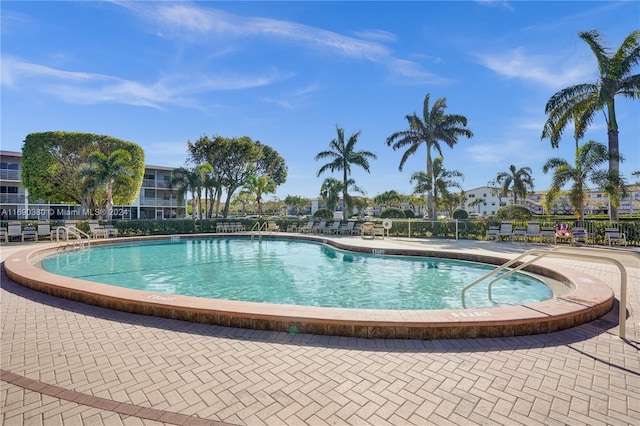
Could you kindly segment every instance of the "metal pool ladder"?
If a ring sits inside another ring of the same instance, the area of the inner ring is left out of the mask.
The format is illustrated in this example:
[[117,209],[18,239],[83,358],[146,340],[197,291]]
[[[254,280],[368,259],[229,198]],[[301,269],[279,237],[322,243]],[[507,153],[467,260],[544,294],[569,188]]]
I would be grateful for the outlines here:
[[261,238],[261,231],[265,231],[266,233],[267,226],[267,222],[262,223],[259,221],[254,224],[254,225],[251,230],[251,240],[253,241],[254,237],[254,233],[255,235],[257,233],[259,241]]
[[491,294],[492,284],[499,279],[505,278],[545,257],[576,258],[581,258],[587,260],[602,261],[610,263],[618,267],[621,275],[621,285],[619,315],[619,337],[625,340],[626,332],[627,281],[627,273],[625,267],[619,261],[598,253],[607,252],[611,251],[605,249],[591,248],[570,249],[562,247],[555,247],[551,249],[532,249],[509,261],[463,288],[461,297],[463,307],[466,308],[465,295],[468,289],[508,268],[528,256],[538,256],[522,263],[505,273],[493,279],[488,286],[488,296],[491,301]]
[[60,243],[60,230],[64,230],[68,240],[70,235],[75,236],[73,245],[75,248],[76,244],[82,251],[85,247],[85,241],[82,237],[87,237],[86,241],[87,247],[90,247],[91,240],[90,236],[73,225],[63,226],[57,227],[55,231],[56,235],[56,240],[59,245]]

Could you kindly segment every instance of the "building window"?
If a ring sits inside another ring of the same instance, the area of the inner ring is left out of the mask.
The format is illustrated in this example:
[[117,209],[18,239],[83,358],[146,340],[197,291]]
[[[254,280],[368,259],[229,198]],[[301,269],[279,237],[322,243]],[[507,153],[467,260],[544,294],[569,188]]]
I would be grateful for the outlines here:
[[18,194],[18,187],[14,186],[0,186],[0,193],[17,194]]

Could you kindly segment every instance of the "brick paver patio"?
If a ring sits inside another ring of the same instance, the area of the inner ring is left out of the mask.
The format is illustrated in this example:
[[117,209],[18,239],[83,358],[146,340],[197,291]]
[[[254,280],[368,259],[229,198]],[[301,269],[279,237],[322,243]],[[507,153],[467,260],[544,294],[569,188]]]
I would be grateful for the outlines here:
[[[618,305],[602,319],[568,330],[542,335],[492,339],[435,340],[374,340],[255,331],[189,323],[106,310],[35,292],[13,283],[2,273],[1,308],[1,424],[126,425],[152,424],[315,425],[354,425],[585,424],[640,425],[640,257],[637,252],[615,251],[611,254],[625,264],[629,278],[627,340],[618,338]],[[567,267],[577,268],[610,284],[619,297],[619,275],[614,266],[602,263],[558,260]],[[477,243],[484,249],[523,251],[520,244]],[[12,249],[25,247],[19,243],[1,247],[3,260]]]

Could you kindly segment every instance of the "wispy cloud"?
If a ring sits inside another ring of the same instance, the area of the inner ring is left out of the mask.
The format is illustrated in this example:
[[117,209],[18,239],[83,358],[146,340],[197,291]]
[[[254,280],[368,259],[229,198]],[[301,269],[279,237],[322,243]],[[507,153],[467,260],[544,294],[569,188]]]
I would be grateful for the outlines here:
[[478,3],[487,6],[505,9],[506,10],[513,11],[514,9],[510,2],[502,0],[475,0],[477,4]]
[[237,75],[201,76],[193,75],[185,76],[177,75],[165,76],[153,82],[140,82],[102,74],[62,70],[24,61],[13,57],[2,57],[2,86],[19,90],[27,85],[38,88],[42,92],[74,104],[88,104],[113,103],[142,106],[162,109],[168,105],[198,108],[197,95],[206,92],[229,90],[237,90],[267,85],[284,78],[275,71],[264,75],[247,76]]
[[507,78],[516,78],[531,81],[553,89],[558,89],[589,80],[593,72],[591,67],[581,61],[570,60],[566,57],[551,57],[547,55],[540,55],[530,54],[522,47],[499,53],[484,53],[477,54],[479,62],[484,66]]
[[236,39],[277,40],[282,43],[296,45],[309,50],[356,60],[370,61],[388,69],[396,77],[412,80],[417,84],[437,84],[447,81],[424,70],[419,63],[396,57],[391,49],[382,42],[394,42],[398,39],[393,33],[373,29],[354,33],[357,37],[352,37],[315,27],[294,22],[260,17],[240,16],[211,8],[202,8],[190,3],[169,4],[159,3],[147,4],[140,2],[115,2],[140,16],[154,23],[160,36],[171,38],[179,38],[195,43],[208,42],[212,39]]

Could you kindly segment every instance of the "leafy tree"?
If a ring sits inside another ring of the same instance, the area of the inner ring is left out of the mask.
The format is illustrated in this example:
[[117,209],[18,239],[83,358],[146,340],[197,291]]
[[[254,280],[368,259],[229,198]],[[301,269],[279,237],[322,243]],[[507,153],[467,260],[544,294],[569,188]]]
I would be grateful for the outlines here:
[[[602,112],[606,120],[608,133],[608,151],[613,155],[609,160],[609,172],[613,181],[619,173],[619,160],[615,157],[619,156],[619,135],[615,109],[615,97],[619,95],[632,99],[640,99],[640,74],[632,74],[634,67],[640,63],[640,30],[636,30],[627,36],[618,49],[612,53],[602,42],[601,36],[597,30],[579,32],[579,37],[588,44],[596,58],[600,76],[595,83],[578,84],[564,89],[554,94],[546,104],[545,113],[549,116],[542,131],[542,139],[549,138],[553,148],[558,146],[564,130],[569,122],[573,120],[576,139],[581,139],[594,120],[598,112]],[[618,220],[617,208],[612,204],[610,211],[610,217],[613,222]]]
[[334,215],[332,210],[324,208],[325,209],[319,209],[315,212],[313,216],[316,218],[321,218],[330,220],[334,218]]
[[603,144],[593,141],[589,141],[577,149],[575,161],[575,166],[571,166],[567,161],[561,158],[552,158],[546,161],[542,169],[545,174],[553,170],[551,189],[547,193],[547,203],[551,205],[551,200],[557,196],[563,186],[570,182],[574,182],[568,192],[569,203],[578,215],[581,222],[584,220],[584,208],[587,196],[587,185],[589,180],[602,188],[612,184],[617,184],[608,181],[609,173],[601,171],[599,167],[607,162],[610,156],[607,147]]
[[308,208],[311,204],[310,199],[298,196],[294,196],[288,195],[285,198],[284,203],[288,206],[293,206],[296,210],[296,215],[299,215],[301,210]]
[[259,219],[262,215],[263,194],[275,193],[277,187],[275,182],[272,178],[267,175],[259,176],[251,175],[247,180],[244,186],[244,188],[252,194],[258,205],[258,213]]
[[461,220],[468,219],[469,215],[467,211],[463,209],[455,209],[452,214],[452,218],[455,219]]
[[[407,147],[400,161],[399,170],[401,171],[408,158],[417,152],[423,144],[427,147],[426,170],[431,182],[434,180],[432,156],[431,151],[435,150],[439,156],[443,155],[440,145],[440,141],[452,148],[458,141],[458,136],[472,137],[473,133],[467,127],[467,118],[461,115],[453,114],[445,114],[446,105],[446,98],[438,98],[430,109],[430,94],[426,94],[423,105],[423,117],[419,117],[414,113],[405,117],[409,124],[409,129],[393,133],[386,141],[387,145],[392,147],[394,151],[401,148]],[[434,218],[436,214],[436,207],[433,201],[432,189],[428,189],[427,194],[427,208]]]
[[181,201],[187,192],[191,192],[192,197],[191,201],[192,205],[192,216],[194,220],[202,217],[202,209],[201,205],[202,193],[207,174],[213,172],[213,167],[207,163],[199,165],[192,169],[182,167],[173,170],[170,184],[172,188],[177,188],[178,193],[178,197]]
[[326,178],[323,182],[320,190],[320,194],[324,201],[328,209],[333,211],[336,207],[338,203],[339,199],[339,195],[342,190],[342,183],[338,179],[332,178]]
[[343,171],[342,185],[343,199],[344,204],[343,213],[345,219],[352,210],[350,198],[348,194],[348,189],[350,185],[349,178],[351,171],[351,166],[355,165],[359,166],[369,173],[370,171],[369,159],[377,159],[376,155],[369,151],[356,151],[355,147],[361,132],[359,131],[351,135],[345,143],[344,130],[336,126],[337,134],[337,138],[332,140],[329,145],[329,150],[322,151],[315,156],[315,161],[326,159],[331,160],[322,166],[317,172],[317,176],[319,176],[329,169],[331,172],[338,171]]
[[95,211],[100,205],[100,192],[105,190],[98,187],[92,188],[93,182],[82,175],[85,164],[89,163],[91,155],[97,152],[104,154],[107,158],[115,151],[124,149],[131,157],[125,164],[132,174],[132,181],[126,185],[114,184],[112,188],[112,203],[117,204],[127,204],[133,202],[139,193],[144,175],[144,152],[139,145],[108,136],[85,133],[56,131],[54,132],[32,133],[25,138],[22,150],[22,182],[32,198],[56,202],[76,203],[81,205],[84,211]]
[[528,193],[534,189],[534,180],[532,176],[532,171],[530,167],[523,167],[517,170],[515,165],[510,165],[508,172],[501,172],[497,174],[495,182],[500,186],[500,194],[503,196],[507,196],[510,192],[513,196],[513,204],[517,204],[518,197],[525,199]]
[[90,155],[89,160],[80,171],[80,176],[85,178],[87,183],[87,188],[93,191],[101,189],[104,191],[106,200],[106,218],[111,221],[114,203],[114,191],[119,186],[135,186],[134,174],[130,167],[131,161],[131,154],[122,148],[114,151],[108,156],[99,151],[97,151]]
[[375,196],[373,201],[378,205],[386,208],[390,206],[395,207],[399,207],[401,203],[403,198],[401,194],[394,190],[389,190]]
[[217,186],[215,191],[216,205],[220,205],[222,194],[222,188],[226,189],[226,199],[223,212],[224,217],[228,217],[230,201],[235,191],[242,187],[251,175],[261,176],[267,175],[278,185],[285,183],[287,176],[287,168],[283,158],[272,148],[246,136],[237,138],[227,138],[220,136],[215,136],[211,139],[204,135],[194,143],[188,141],[188,151],[192,162],[196,164],[207,162],[213,166],[215,173],[213,181]]

